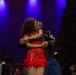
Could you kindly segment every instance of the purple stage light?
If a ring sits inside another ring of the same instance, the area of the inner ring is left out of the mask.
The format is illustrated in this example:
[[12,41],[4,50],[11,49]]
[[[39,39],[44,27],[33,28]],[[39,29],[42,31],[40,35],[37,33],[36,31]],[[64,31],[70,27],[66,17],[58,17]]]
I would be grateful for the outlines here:
[[29,5],[32,7],[36,6],[37,2],[37,0],[29,0]]
[[40,7],[39,2],[38,0],[28,0],[28,1],[25,12],[27,13],[27,17],[32,17],[37,18],[35,17],[39,16],[39,12],[40,10],[39,5]]
[[33,12],[34,10],[34,12],[38,10],[39,5],[37,0],[29,0],[27,9],[29,12]]
[[66,7],[66,0],[58,0],[58,3],[59,7],[65,9]]
[[5,15],[7,11],[7,6],[4,0],[0,0],[0,17],[3,16],[1,17],[5,16]]
[[0,0],[0,10],[3,10],[5,8],[5,4],[4,0]]

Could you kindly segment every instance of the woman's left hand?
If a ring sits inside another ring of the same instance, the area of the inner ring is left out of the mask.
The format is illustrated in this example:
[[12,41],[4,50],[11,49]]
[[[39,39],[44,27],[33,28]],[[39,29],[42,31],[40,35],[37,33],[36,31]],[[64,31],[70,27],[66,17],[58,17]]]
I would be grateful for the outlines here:
[[44,41],[43,44],[43,48],[46,48],[48,45],[49,44],[48,41]]

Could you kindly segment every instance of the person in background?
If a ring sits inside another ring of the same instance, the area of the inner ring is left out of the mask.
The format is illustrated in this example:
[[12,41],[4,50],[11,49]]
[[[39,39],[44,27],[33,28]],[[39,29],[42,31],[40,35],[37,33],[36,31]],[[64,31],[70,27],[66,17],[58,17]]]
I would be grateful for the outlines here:
[[28,69],[25,67],[24,67],[21,72],[22,74],[23,75],[28,75]]
[[[55,57],[55,55],[59,54],[58,53],[55,49],[54,51],[52,47],[54,44],[56,39],[55,38],[51,33],[50,31],[44,31],[43,35],[44,33],[43,38],[46,44],[45,52],[46,58],[48,62],[48,63],[45,69],[44,74],[45,75],[61,75],[61,70],[60,66]],[[40,28],[43,28],[41,21],[40,23],[39,21],[39,24]]]
[[21,71],[18,69],[16,69],[14,75],[21,75]]
[[76,64],[71,66],[69,67],[71,68],[69,68],[71,72],[71,75],[76,75]]

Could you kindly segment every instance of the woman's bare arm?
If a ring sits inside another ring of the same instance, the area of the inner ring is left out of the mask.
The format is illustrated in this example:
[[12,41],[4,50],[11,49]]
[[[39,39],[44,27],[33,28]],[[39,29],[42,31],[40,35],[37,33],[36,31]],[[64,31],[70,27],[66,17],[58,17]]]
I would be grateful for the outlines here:
[[42,44],[38,44],[36,45],[29,42],[25,42],[27,43],[25,45],[29,48],[39,48],[44,46]]
[[30,37],[26,37],[26,35],[24,36],[25,40],[28,40],[29,42],[29,40],[41,38],[43,35],[43,31],[41,29],[38,31],[39,33]]

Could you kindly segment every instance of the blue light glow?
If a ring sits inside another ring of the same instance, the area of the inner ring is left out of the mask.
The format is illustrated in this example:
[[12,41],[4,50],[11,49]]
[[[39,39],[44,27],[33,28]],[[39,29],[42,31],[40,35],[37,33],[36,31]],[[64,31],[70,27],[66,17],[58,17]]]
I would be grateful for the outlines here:
[[7,6],[4,0],[0,0],[0,17],[2,17],[6,15],[7,10]]
[[36,6],[38,2],[36,1],[38,0],[29,0],[29,5],[32,7]]
[[26,9],[25,12],[27,15],[27,17],[32,17],[36,18],[40,15],[39,11],[40,13],[40,8],[39,1],[37,0],[28,0],[28,2],[26,6],[25,5]]
[[5,8],[5,4],[4,0],[0,0],[0,10],[3,10]]
[[59,7],[65,9],[66,7],[66,0],[58,0],[58,3]]

